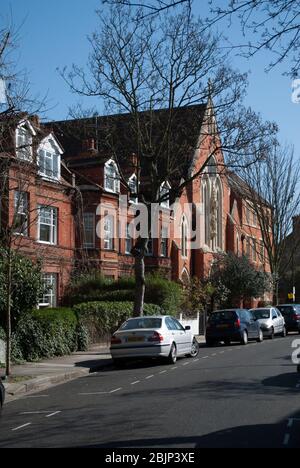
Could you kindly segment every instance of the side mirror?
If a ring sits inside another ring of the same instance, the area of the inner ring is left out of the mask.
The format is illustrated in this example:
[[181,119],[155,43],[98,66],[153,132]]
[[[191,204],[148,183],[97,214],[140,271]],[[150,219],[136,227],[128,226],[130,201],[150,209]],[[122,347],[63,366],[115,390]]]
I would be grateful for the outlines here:
[[191,330],[191,326],[185,326],[185,329],[186,331]]

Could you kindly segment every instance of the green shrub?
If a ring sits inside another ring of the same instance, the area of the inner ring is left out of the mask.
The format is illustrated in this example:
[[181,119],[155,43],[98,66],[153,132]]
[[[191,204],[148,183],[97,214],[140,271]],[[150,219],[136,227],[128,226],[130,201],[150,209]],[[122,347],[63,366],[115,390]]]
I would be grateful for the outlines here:
[[56,309],[46,309],[38,310],[22,315],[12,339],[12,352],[14,360],[22,360],[32,361],[40,359],[69,354],[77,349],[77,337],[78,327],[76,315],[71,309],[66,308]]
[[[125,320],[133,315],[133,302],[102,302],[93,302],[78,304],[73,309],[76,314],[78,319],[78,323],[87,328],[89,332],[89,336],[92,341],[95,341],[101,337],[114,332]],[[162,313],[160,307],[154,304],[145,304],[144,311],[145,315],[153,315]]]
[[183,291],[181,285],[172,281],[166,279],[157,274],[150,274],[152,275],[147,275],[146,279],[145,302],[150,302],[159,305],[164,312],[169,315],[176,315],[180,309],[181,304],[183,299]]

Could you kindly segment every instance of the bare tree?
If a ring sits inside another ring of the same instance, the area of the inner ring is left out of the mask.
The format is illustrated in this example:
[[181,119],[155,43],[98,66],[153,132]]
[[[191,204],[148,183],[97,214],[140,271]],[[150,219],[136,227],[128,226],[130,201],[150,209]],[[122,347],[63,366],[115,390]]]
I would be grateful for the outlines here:
[[[276,131],[276,126],[270,123],[264,124],[256,113],[243,107],[242,100],[246,89],[247,77],[232,69],[228,63],[228,56],[220,49],[218,39],[210,34],[199,34],[203,29],[202,22],[189,16],[185,7],[174,15],[167,14],[145,18],[143,9],[139,12],[123,5],[110,8],[108,15],[98,12],[101,28],[89,38],[92,51],[86,69],[74,65],[70,71],[66,69],[61,73],[72,91],[82,96],[96,96],[102,99],[106,105],[107,113],[127,113],[123,116],[107,118],[106,141],[99,145],[121,162],[134,152],[137,156],[138,200],[150,208],[151,203],[160,203],[167,199],[174,200],[191,181],[199,177],[215,155],[222,167],[221,151],[227,155],[227,164],[238,167],[243,167],[259,160]],[[142,314],[145,282],[144,277],[144,260],[147,238],[140,238],[134,247],[136,288],[135,314]],[[195,152],[207,149],[209,155],[200,170],[195,170],[193,159]],[[171,182],[171,192],[161,194],[161,186],[167,180]],[[124,176],[122,183],[128,184]],[[122,141],[119,135],[122,127]],[[205,121],[200,130],[200,122]]]
[[241,24],[243,34],[249,39],[248,43],[241,46],[245,52],[245,56],[250,57],[262,50],[267,50],[273,54],[274,59],[269,62],[268,70],[281,63],[288,60],[292,63],[288,73],[294,77],[298,76],[300,65],[300,57],[299,53],[300,43],[300,0],[227,0],[227,6],[219,6],[219,0],[211,0],[213,16],[209,21],[210,26],[224,18],[229,18],[230,22],[233,18],[237,17]]
[[143,0],[142,1],[134,0],[102,0],[104,4],[130,6],[138,8],[142,8],[145,12],[143,16],[149,16],[157,14],[178,6],[186,5],[190,14],[193,0],[151,0],[147,1]]
[[299,241],[295,242],[293,246],[289,244],[287,252],[287,245],[285,241],[292,230],[293,224],[293,217],[299,214],[300,198],[299,184],[300,166],[300,161],[294,157],[293,148],[286,146],[282,147],[278,145],[274,145],[272,149],[265,154],[264,161],[259,164],[252,165],[241,171],[242,178],[247,182],[247,196],[250,205],[256,215],[260,227],[263,245],[267,253],[267,259],[273,279],[273,297],[274,303],[278,303],[278,290],[279,280],[286,271],[290,264],[295,251],[299,246]]

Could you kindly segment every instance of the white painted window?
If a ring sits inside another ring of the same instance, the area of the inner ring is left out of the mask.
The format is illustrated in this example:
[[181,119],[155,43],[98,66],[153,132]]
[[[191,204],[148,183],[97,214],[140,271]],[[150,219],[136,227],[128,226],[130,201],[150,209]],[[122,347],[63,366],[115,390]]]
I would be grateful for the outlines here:
[[170,197],[170,189],[171,187],[169,183],[167,182],[165,182],[161,185],[160,190],[160,198],[163,198],[163,202],[162,200],[160,204],[163,208],[169,208],[170,204],[169,195]]
[[42,278],[44,286],[44,292],[42,296],[39,300],[39,306],[42,307],[57,307],[57,302],[58,280],[58,275],[54,273],[46,273],[42,275]]
[[128,184],[130,192],[129,198],[130,202],[134,203],[138,203],[138,196],[137,198],[138,190],[138,183],[136,174],[133,174],[130,178],[128,182]]
[[186,258],[188,255],[188,228],[186,218],[185,220],[185,216],[182,220],[181,227],[181,251],[182,257]]
[[57,209],[52,207],[45,206],[39,205],[38,228],[38,241],[44,243],[55,245],[57,244],[57,226],[58,222]]
[[14,233],[26,236],[28,235],[28,193],[20,191],[15,191],[14,196],[14,206],[15,210],[14,219]]
[[39,171],[40,175],[44,176],[50,179],[54,179],[58,180],[60,177],[60,156],[57,152],[52,152],[41,149],[40,151],[39,149]]
[[104,249],[107,250],[113,250],[114,246],[114,217],[110,215],[106,215],[104,221]]
[[95,217],[94,213],[84,213],[83,215],[84,231],[84,247],[88,249],[96,248],[95,247]]
[[125,248],[125,253],[127,254],[131,254],[132,247],[133,245],[133,241],[131,236],[130,235],[130,224],[127,224],[126,227],[126,231]]
[[105,165],[104,170],[104,184],[105,190],[110,191],[108,192],[119,193],[120,191],[120,178],[118,169],[116,164],[113,160],[109,160]]
[[33,144],[32,134],[30,130],[28,129],[26,125],[22,125],[17,128],[16,133],[16,152],[17,158],[27,161],[31,161],[33,152],[32,151],[32,142]]
[[161,256],[163,257],[167,257],[168,255],[168,228],[164,227],[163,227],[161,231]]

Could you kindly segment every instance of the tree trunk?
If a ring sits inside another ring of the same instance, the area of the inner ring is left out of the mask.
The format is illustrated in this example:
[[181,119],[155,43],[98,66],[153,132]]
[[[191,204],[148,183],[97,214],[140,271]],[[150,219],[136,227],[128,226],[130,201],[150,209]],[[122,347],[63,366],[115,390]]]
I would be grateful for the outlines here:
[[6,308],[6,377],[9,377],[11,373],[11,307],[12,285],[12,260],[11,253],[12,252],[8,251],[7,277],[7,285]]
[[145,254],[147,242],[147,239],[139,239],[135,247],[134,248],[133,252],[135,259],[135,293],[134,312],[133,310],[135,316],[143,316],[144,308],[145,284]]

